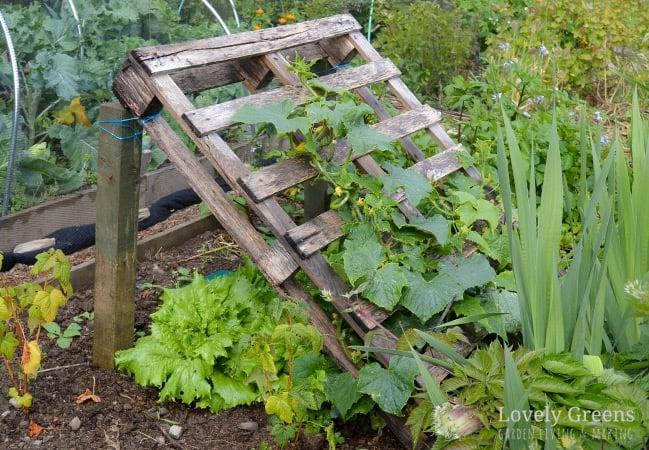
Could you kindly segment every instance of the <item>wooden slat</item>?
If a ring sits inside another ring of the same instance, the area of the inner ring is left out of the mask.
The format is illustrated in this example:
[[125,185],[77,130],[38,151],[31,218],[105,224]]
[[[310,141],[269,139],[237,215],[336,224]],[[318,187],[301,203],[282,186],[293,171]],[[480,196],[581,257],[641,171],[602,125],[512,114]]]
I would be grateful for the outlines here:
[[[254,57],[238,61],[240,68],[239,73],[243,78],[245,84],[249,91],[252,92],[265,87],[273,78],[272,73],[261,60],[262,57]],[[294,61],[298,57],[302,58],[308,61],[320,61],[326,58],[326,54],[322,48],[316,43],[310,43],[303,46],[284,50],[280,52],[287,60]]]
[[127,63],[116,75],[113,84],[112,89],[123,106],[138,116],[145,116],[153,113],[159,111],[161,107],[160,103],[155,97],[153,92],[137,73],[135,68],[131,65]]
[[340,237],[344,236],[342,220],[337,212],[332,209],[321,214],[309,221],[288,231],[285,236],[287,240],[302,258],[307,258]]
[[[348,62],[358,53],[351,40],[346,36],[341,36],[321,41],[320,45],[328,55],[329,63],[333,66]],[[372,92],[368,87],[362,87],[354,90],[363,100],[367,104],[374,109],[380,120],[385,120],[391,116],[381,101]],[[405,136],[400,139],[410,159],[416,162],[423,160],[425,156],[413,141],[409,137]]]
[[457,153],[462,149],[462,145],[457,145],[422,161],[421,161],[408,169],[416,172],[432,181],[437,181],[462,168],[462,165],[458,158]]
[[[303,259],[293,251],[284,236],[287,231],[296,225],[275,199],[269,199],[256,204],[242,189],[238,191],[246,199],[253,212],[263,219],[273,233],[293,256],[302,269],[313,281],[316,286],[331,293],[331,300],[341,316],[359,336],[364,336],[365,328],[347,311],[354,299],[349,299],[345,295],[350,289],[338,275],[327,263],[321,255],[315,254],[309,258]],[[250,174],[249,170],[220,136],[213,134],[203,137],[196,136],[191,128],[182,119],[182,115],[192,109],[192,105],[169,76],[148,77],[141,68],[140,76],[154,91],[166,109],[196,144],[201,152],[210,160],[212,164],[231,186],[237,186],[236,180]]]
[[295,47],[319,41],[320,39],[342,35],[362,29],[360,25],[349,13],[326,18],[284,26],[217,37],[177,44],[164,45],[133,50],[132,55],[144,68],[148,74],[163,74],[193,67],[251,57]]
[[239,179],[238,183],[255,202],[260,202],[291,187],[309,180],[317,176],[317,172],[309,163],[308,158],[293,158],[280,161],[272,165],[264,167],[256,171],[245,177]]
[[[255,201],[259,202],[291,187],[304,182],[317,176],[317,172],[310,164],[307,158],[297,158],[282,161],[255,171],[250,176],[240,179],[239,183]],[[434,124],[440,120],[440,113],[427,106],[423,106],[416,110],[406,112],[370,126],[375,130],[395,139],[407,136]],[[347,150],[344,145],[341,151],[336,151],[346,156]],[[354,155],[354,159],[362,158],[363,154]]]
[[[368,62],[383,59],[378,52],[360,32],[353,32],[341,39],[348,39],[355,48],[359,55]],[[419,107],[421,103],[400,78],[393,78],[387,81],[388,85],[403,105],[411,109]],[[440,122],[426,130],[441,148],[445,150],[455,146],[455,143],[446,132]],[[480,183],[482,178],[478,170],[474,167],[469,167],[465,169],[468,175]]]
[[198,163],[197,159],[175,133],[163,118],[159,117],[146,123],[144,127],[146,131],[155,141],[185,177],[193,188],[206,203],[212,213],[237,243],[241,247],[253,258],[262,272],[272,283],[280,284],[288,278],[295,270],[297,266],[293,259],[279,246],[270,247],[261,237],[249,221],[243,217],[236,207],[229,201],[227,196],[205,169]]
[[[374,328],[389,316],[387,312],[380,309],[366,300],[353,295],[350,300],[352,301],[352,309],[355,310],[352,318],[360,320],[364,327],[370,330]],[[296,84],[298,81],[295,74],[288,70],[289,62],[279,53],[265,55],[266,66],[267,65],[281,82],[287,84]],[[380,178],[384,173],[382,169],[370,155],[363,155],[355,160],[355,164],[367,173]],[[421,214],[405,199],[398,203],[400,210],[409,218]]]
[[[311,95],[306,88],[293,86],[285,86],[276,89],[202,108],[189,111],[182,116],[193,129],[198,136],[204,136],[213,132],[221,130],[233,124],[232,117],[243,105],[261,106],[283,100],[290,100],[299,105],[303,104],[310,99]],[[318,78],[320,82],[335,88],[344,89],[353,89],[397,76],[401,73],[390,60],[380,60],[358,67],[344,70]]]

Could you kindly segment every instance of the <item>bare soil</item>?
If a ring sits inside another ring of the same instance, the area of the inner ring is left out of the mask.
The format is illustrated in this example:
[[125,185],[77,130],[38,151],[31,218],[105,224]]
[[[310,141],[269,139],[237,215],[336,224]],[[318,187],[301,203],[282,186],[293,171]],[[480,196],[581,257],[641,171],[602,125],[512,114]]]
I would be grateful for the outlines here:
[[[268,420],[261,405],[241,407],[215,414],[176,403],[157,403],[157,390],[142,388],[126,375],[114,371],[95,368],[91,364],[93,321],[83,320],[82,336],[74,339],[69,350],[60,349],[47,337],[42,338],[44,353],[43,368],[33,385],[34,403],[29,417],[14,409],[6,400],[8,381],[4,371],[0,377],[0,449],[44,448],[51,449],[203,449],[246,450],[257,448],[265,442],[274,447]],[[173,287],[175,280],[174,271],[181,267],[207,274],[220,269],[235,269],[240,262],[236,253],[205,253],[206,249],[219,247],[230,240],[221,231],[214,231],[195,237],[179,247],[147,257],[138,266],[136,306],[136,332],[146,332],[150,324],[149,316],[158,306],[158,290],[146,287],[145,283]],[[388,450],[401,448],[389,430],[372,430],[366,417],[352,423],[338,426],[347,441],[338,448]],[[63,329],[79,314],[93,311],[93,291],[87,290],[74,296],[60,313],[60,323]],[[195,209],[176,214],[145,234],[169,227],[197,213]],[[300,441],[295,449],[327,449],[322,435]],[[74,402],[79,394],[92,388],[101,399],[100,403],[89,402],[79,405]],[[28,437],[29,420],[45,428],[40,436]],[[172,424],[179,424],[185,430],[179,439],[174,439],[167,433]],[[16,267],[7,278],[17,281],[24,277],[26,267]],[[76,264],[93,256],[92,248],[71,257]],[[242,422],[256,422],[259,428],[255,431],[243,431],[239,426]],[[82,423],[78,431],[71,430],[70,423],[76,416]]]

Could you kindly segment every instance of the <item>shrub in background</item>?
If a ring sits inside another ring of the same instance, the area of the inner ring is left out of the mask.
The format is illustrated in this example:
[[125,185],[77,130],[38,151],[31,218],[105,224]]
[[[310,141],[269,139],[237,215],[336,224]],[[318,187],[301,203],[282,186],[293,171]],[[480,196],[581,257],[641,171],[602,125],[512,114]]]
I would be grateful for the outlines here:
[[561,0],[534,0],[528,9],[528,14],[522,15],[520,21],[513,21],[511,26],[498,35],[491,38],[492,52],[498,52],[502,46],[509,45],[514,55],[533,54],[545,58],[545,64],[538,66],[538,74],[548,81],[552,80],[560,87],[579,94],[594,104],[603,104],[623,100],[628,104],[630,93],[627,77],[646,83],[647,77],[649,44],[646,35],[649,12],[643,0],[609,0],[604,2]]
[[466,22],[465,16],[458,9],[442,7],[437,3],[426,1],[417,1],[406,5],[385,1],[378,1],[376,19],[381,26],[374,42],[384,56],[389,58],[401,69],[405,83],[419,96],[434,98],[439,95],[443,86],[451,80],[454,75],[465,73],[472,67],[476,41],[476,34],[472,26]]

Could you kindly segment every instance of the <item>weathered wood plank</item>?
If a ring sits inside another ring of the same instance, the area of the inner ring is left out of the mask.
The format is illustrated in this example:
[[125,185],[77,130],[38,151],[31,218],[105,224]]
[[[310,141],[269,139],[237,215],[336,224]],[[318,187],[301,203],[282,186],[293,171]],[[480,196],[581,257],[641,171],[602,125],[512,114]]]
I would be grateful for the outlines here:
[[344,236],[343,226],[343,222],[337,211],[330,210],[323,213],[303,224],[287,231],[285,236],[287,240],[302,258],[307,258],[340,237]]
[[[62,228],[93,223],[96,221],[96,188],[86,189],[41,203],[32,207],[7,216],[0,219],[0,251],[9,251],[18,244],[42,238]],[[189,185],[172,164],[143,175],[140,180],[139,199],[139,207],[143,208],[150,205],[162,197],[182,189],[186,189]],[[198,159],[202,166],[212,174],[214,170],[204,156]]]
[[264,274],[272,283],[280,284],[288,278],[295,270],[297,266],[293,259],[280,248],[269,246],[261,237],[249,221],[243,217],[236,207],[229,201],[227,196],[205,169],[198,162],[196,158],[170,127],[163,118],[158,117],[144,125],[145,129],[188,181],[193,188],[206,203],[212,213],[237,243],[242,248],[250,255]]
[[126,63],[122,68],[115,76],[112,87],[113,91],[116,95],[122,105],[139,117],[149,115],[159,111],[161,106],[150,89],[137,73],[135,68]]
[[[291,248],[284,237],[284,233],[296,225],[275,199],[269,199],[259,203],[254,202],[242,189],[239,192],[247,201],[253,212],[262,218],[277,238],[294,257],[300,266],[319,288],[331,292],[333,303],[343,319],[347,321],[355,332],[363,336],[364,328],[346,311],[352,302],[345,295],[350,289],[318,253],[302,260]],[[249,170],[240,160],[228,145],[215,133],[202,138],[194,134],[193,130],[182,119],[182,115],[192,109],[192,105],[178,88],[170,77],[166,76],[147,77],[142,75],[168,111],[197,145],[200,151],[206,155],[217,170],[232,187],[237,186],[236,180],[250,174]]]
[[[328,55],[329,63],[333,66],[348,62],[358,53],[352,42],[348,36],[340,36],[321,41],[320,45]],[[368,87],[362,87],[354,90],[364,101],[374,109],[380,119],[385,120],[391,116],[381,101],[372,92]],[[405,136],[400,139],[407,153],[411,159],[416,162],[425,159],[425,156],[413,141],[409,137]]]
[[[275,164],[259,169],[247,177],[239,180],[239,184],[245,189],[254,200],[258,202],[298,184],[302,183],[317,176],[317,172],[309,163],[308,158],[295,158],[281,161]],[[440,120],[440,113],[427,106],[423,106],[417,109],[387,119],[371,126],[375,130],[390,137],[397,139],[412,134],[433,124]],[[361,158],[363,154],[359,153],[354,155],[353,159]],[[346,145],[340,153],[347,155]]]
[[317,176],[317,172],[310,164],[308,158],[294,158],[283,160],[271,165],[259,169],[247,176],[239,179],[238,183],[255,202],[260,202],[291,187],[309,180]]
[[[422,104],[399,77],[387,80],[387,84],[397,97],[402,104],[411,109],[416,108]],[[358,52],[366,61],[374,61],[382,58],[376,49],[370,44],[362,33],[356,32],[352,32],[347,37]],[[427,131],[440,147],[445,150],[450,148],[456,145],[444,129],[440,123],[428,128]],[[479,171],[472,166],[465,169],[466,173],[472,178],[478,182],[482,182],[482,177]]]
[[324,38],[342,35],[361,29],[360,25],[349,13],[326,18],[290,25],[199,40],[178,44],[173,44],[137,49],[132,52],[133,57],[144,67],[148,74],[164,74],[192,67],[256,56],[316,42]]
[[459,144],[420,162],[410,167],[409,169],[416,172],[432,181],[437,181],[462,168],[462,164],[458,158],[457,153],[462,150],[462,145]]
[[[350,298],[346,296],[351,301],[354,312],[347,320],[359,320],[365,328],[372,330],[374,328],[389,316],[387,312],[380,309],[366,300],[355,295]],[[294,84],[297,82],[296,75],[288,70],[289,62],[281,55],[276,53],[265,56],[266,65],[273,71],[275,75],[282,83],[289,84]],[[383,171],[373,158],[369,155],[364,155],[355,159],[355,164],[367,173],[371,175],[379,177],[383,175]],[[399,202],[399,207],[409,218],[411,214],[420,215],[418,211],[410,206],[406,198],[404,201]],[[317,254],[312,257],[320,256],[321,255]],[[336,305],[336,306],[340,313],[340,308]],[[344,284],[342,280],[339,281]]]
[[[141,144],[139,140],[117,140],[106,133],[100,133],[97,175],[98,192],[97,197],[96,250],[96,272],[99,276],[95,277],[95,318],[93,340],[93,363],[102,368],[114,368],[114,351],[131,347],[134,333],[134,305],[136,270],[136,238],[138,215],[138,187],[141,157]],[[121,120],[132,115],[118,103],[114,102],[101,105],[100,120]],[[136,132],[138,126],[136,121],[133,125]]]
[[[198,109],[193,109],[184,114],[183,118],[193,129],[197,135],[201,137],[213,132],[221,130],[233,124],[232,117],[243,105],[261,106],[283,100],[290,100],[299,105],[304,104],[311,96],[306,88],[293,86],[284,86],[279,88],[245,97]],[[397,76],[401,73],[390,60],[380,60],[362,66],[339,71],[319,78],[319,82],[340,89],[353,89]]]

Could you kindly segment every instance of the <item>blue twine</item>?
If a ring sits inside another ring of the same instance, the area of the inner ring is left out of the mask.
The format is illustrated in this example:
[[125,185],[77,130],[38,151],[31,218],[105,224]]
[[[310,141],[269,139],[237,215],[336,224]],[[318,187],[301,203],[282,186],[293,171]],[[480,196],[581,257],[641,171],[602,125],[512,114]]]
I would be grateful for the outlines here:
[[[134,126],[128,124],[128,122],[132,122],[136,121],[142,126],[149,122],[156,119],[160,114],[160,111],[158,113],[141,118],[135,117],[130,117],[122,119],[118,119],[98,121],[96,123],[99,129],[119,141],[130,141],[138,139],[141,139],[142,131],[137,130]],[[111,130],[101,125],[108,125],[126,130],[130,130],[133,133],[126,135],[119,135]]]

